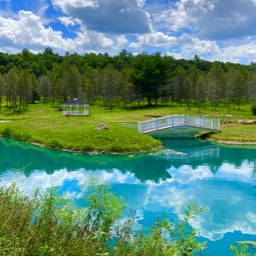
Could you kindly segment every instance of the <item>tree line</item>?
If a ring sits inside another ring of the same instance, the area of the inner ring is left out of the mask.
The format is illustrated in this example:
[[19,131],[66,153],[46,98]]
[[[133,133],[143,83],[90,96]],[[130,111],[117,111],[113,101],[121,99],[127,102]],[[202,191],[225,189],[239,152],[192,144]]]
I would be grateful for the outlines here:
[[116,56],[110,56],[106,53],[102,54],[88,53],[81,55],[67,52],[64,56],[54,53],[51,48],[46,48],[42,53],[34,54],[25,48],[21,53],[14,54],[0,53],[0,108],[6,107],[16,111],[25,111],[29,103],[35,102],[40,99],[45,102],[51,102],[53,107],[61,108],[63,103],[73,98],[78,98],[90,103],[107,107],[111,110],[116,106],[133,106],[167,104],[177,104],[189,106],[197,106],[199,111],[206,106],[216,109],[221,104],[226,106],[228,114],[232,106],[239,109],[242,102],[256,102],[256,64],[245,65],[232,63],[225,63],[217,61],[211,62],[201,59],[197,55],[191,60],[181,59],[177,60],[170,56],[163,56],[158,52],[150,55],[145,53],[134,55],[124,49]]

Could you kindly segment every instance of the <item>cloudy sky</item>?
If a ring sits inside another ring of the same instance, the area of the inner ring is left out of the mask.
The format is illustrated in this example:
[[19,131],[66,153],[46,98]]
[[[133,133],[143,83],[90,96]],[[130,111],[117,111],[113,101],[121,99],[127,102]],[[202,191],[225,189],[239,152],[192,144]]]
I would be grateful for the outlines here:
[[56,53],[64,54],[68,51],[71,53],[75,52],[82,54],[88,52],[116,54],[125,49],[135,54],[141,52],[154,53],[159,51],[163,54],[170,55],[177,59],[181,58],[190,59],[197,55],[203,59],[236,62],[248,64],[256,61],[256,0],[0,0],[0,52],[15,53],[25,48],[35,53],[42,51],[47,47],[52,48]]

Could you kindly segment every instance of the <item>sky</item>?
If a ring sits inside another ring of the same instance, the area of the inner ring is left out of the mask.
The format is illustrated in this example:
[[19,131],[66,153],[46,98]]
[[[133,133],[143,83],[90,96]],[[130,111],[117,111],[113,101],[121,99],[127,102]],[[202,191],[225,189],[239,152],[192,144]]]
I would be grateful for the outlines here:
[[17,53],[26,48],[34,53],[42,52],[45,48],[50,47],[54,52],[62,55],[75,52],[82,55],[86,53],[107,53],[112,56],[117,55],[124,49],[134,54],[143,53],[152,54],[158,52],[179,59],[193,59],[195,55],[206,60],[250,64],[256,61],[256,0],[0,0],[0,52],[9,53]]

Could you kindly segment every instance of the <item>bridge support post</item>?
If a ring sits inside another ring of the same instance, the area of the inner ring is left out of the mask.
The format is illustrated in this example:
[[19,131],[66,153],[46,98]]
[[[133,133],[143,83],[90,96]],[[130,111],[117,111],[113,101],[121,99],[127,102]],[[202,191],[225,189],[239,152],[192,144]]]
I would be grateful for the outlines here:
[[138,122],[138,130],[141,132],[143,132],[142,127],[142,123],[140,122]]
[[158,120],[156,119],[154,119],[154,129],[157,130],[158,130]]
[[187,126],[190,126],[190,115],[187,115]]

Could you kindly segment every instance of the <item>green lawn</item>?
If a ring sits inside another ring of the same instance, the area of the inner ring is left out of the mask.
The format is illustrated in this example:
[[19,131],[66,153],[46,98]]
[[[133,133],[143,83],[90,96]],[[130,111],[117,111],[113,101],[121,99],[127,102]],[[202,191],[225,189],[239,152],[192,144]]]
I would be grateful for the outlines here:
[[[92,107],[92,112],[90,116],[83,117],[81,116],[76,117],[72,116],[68,118],[62,115],[62,112],[52,108],[48,105],[38,104],[30,107],[28,112],[17,114],[4,113],[0,114],[0,120],[6,120],[10,122],[0,122],[0,133],[7,136],[14,137],[27,142],[40,144],[50,148],[71,150],[72,151],[90,152],[94,151],[101,152],[123,152],[123,153],[148,151],[161,147],[161,142],[149,136],[140,133],[136,130],[119,124],[114,122],[126,122],[137,121],[131,117],[126,116],[124,111],[109,112]],[[100,123],[106,124],[109,129],[103,130],[98,130],[97,127]]]
[[230,125],[223,125],[220,133],[213,134],[212,133],[211,138],[219,141],[235,142],[254,143],[256,144],[256,125],[239,125],[234,124]]
[[[90,152],[94,151],[107,153],[114,152],[123,153],[148,151],[161,147],[161,142],[147,135],[140,133],[136,130],[122,124],[133,123],[136,128],[136,122],[148,119],[155,115],[182,115],[180,114],[198,115],[198,108],[192,107],[187,111],[185,106],[171,105],[165,106],[134,108],[129,109],[119,108],[115,108],[111,111],[103,107],[95,106],[90,107],[91,116],[81,117],[83,116],[76,117],[72,116],[68,118],[62,115],[62,112],[50,106],[50,104],[40,104],[29,104],[28,111],[23,113],[13,113],[2,107],[0,114],[0,121],[10,121],[8,122],[0,122],[0,133],[4,135],[11,136],[30,143],[37,143],[50,148],[71,150],[72,151]],[[219,141],[229,141],[256,142],[256,135],[255,131],[256,125],[245,125],[229,124],[227,125],[222,125],[222,131],[219,133],[211,134],[212,139]],[[224,120],[255,119],[251,115],[250,104],[241,106],[241,110],[231,110],[232,116],[226,116],[226,108],[218,108],[217,110],[205,109],[201,109],[200,115],[204,115],[215,118],[220,118],[223,123]],[[101,123],[105,124],[110,128],[106,130],[97,130],[97,125]]]

